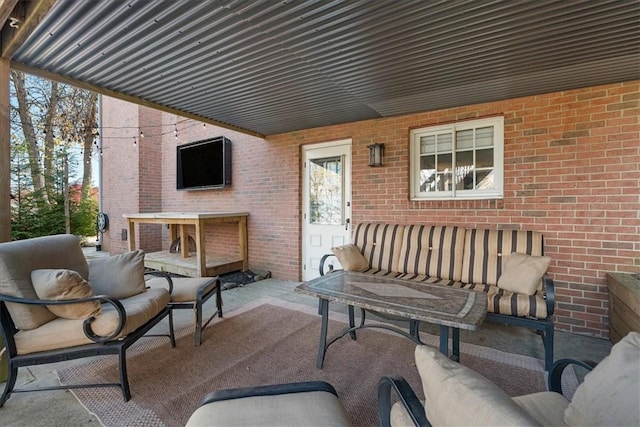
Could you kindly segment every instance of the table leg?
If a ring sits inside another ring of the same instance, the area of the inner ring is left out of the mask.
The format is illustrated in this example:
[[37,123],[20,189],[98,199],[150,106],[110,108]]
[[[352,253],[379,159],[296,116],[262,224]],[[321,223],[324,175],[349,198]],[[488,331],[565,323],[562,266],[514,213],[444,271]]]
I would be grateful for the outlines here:
[[325,354],[326,350],[327,330],[328,329],[329,301],[324,299],[320,299],[320,309],[322,317],[320,338],[318,350],[317,363],[317,368],[322,369]]
[[440,352],[448,357],[449,351],[448,339],[449,337],[449,328],[448,326],[440,325],[439,330],[440,328],[440,344],[439,348]]
[[451,359],[457,362],[459,362],[460,346],[459,335],[460,331],[459,328],[452,328],[452,352]]
[[[355,326],[355,320],[354,307],[350,305],[349,307],[348,305],[349,326],[350,328],[354,328]],[[356,330],[351,330],[350,335],[352,340],[356,340]]]

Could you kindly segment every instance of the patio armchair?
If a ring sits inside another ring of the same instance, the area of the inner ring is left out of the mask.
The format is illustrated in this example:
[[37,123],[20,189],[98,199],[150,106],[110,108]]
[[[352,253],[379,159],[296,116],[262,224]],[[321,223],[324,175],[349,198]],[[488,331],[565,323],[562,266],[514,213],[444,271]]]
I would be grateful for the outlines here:
[[[554,363],[549,375],[549,391],[535,393],[512,398],[485,377],[464,366],[452,361],[433,348],[422,346],[416,347],[416,365],[420,374],[425,398],[424,402],[419,400],[409,384],[401,376],[388,376],[380,379],[378,390],[380,426],[399,426],[464,425],[487,426],[501,425],[520,426],[546,425],[637,426],[640,421],[640,364],[638,360],[640,353],[640,333],[632,332],[614,346],[609,355],[598,364],[562,358]],[[574,364],[590,370],[570,400],[562,394],[561,379],[563,369]],[[391,406],[392,390],[397,397],[397,401]]]
[[[8,376],[0,401],[0,408],[14,392],[96,387],[119,387],[126,402],[131,397],[126,368],[126,350],[135,342],[167,316],[169,321],[169,333],[162,335],[170,338],[171,345],[175,346],[171,311],[168,305],[170,297],[166,289],[146,289],[144,279],[144,252],[137,251],[95,260],[89,265],[80,247],[78,238],[71,235],[56,235],[11,242],[0,243],[0,327],[4,340],[8,362]],[[35,388],[15,388],[19,368],[101,355],[119,355],[119,383],[81,384]]]

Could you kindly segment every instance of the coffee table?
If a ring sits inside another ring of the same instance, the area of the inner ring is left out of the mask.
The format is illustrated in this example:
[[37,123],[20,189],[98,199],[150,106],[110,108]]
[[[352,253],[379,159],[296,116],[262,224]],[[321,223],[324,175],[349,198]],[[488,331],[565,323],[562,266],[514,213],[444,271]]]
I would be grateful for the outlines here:
[[[449,357],[449,328],[452,328],[452,359],[459,361],[459,329],[477,330],[487,314],[487,303],[485,293],[420,282],[411,281],[354,272],[339,271],[325,275],[299,285],[295,291],[320,298],[320,312],[322,316],[320,339],[317,360],[317,368],[321,370],[327,349],[331,344],[349,333],[352,339],[356,339],[355,330],[363,328],[380,328],[390,330],[410,339],[418,344],[423,344],[419,337],[418,327],[421,321],[439,325],[440,338],[439,351]],[[346,304],[349,309],[349,326],[327,342],[329,306],[330,301]],[[365,324],[364,309],[398,317],[410,321],[410,329],[408,333],[389,324]],[[362,308],[361,324],[355,326],[354,307]]]

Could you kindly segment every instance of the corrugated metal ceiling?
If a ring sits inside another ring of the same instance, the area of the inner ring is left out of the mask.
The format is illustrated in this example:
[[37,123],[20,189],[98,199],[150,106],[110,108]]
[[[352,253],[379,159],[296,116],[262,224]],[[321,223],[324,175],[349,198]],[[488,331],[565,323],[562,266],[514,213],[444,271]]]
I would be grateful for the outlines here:
[[60,0],[13,57],[12,61],[175,109],[267,135],[301,129],[449,107],[640,78],[640,7],[638,1],[371,1],[275,1],[143,1],[131,0],[88,1]]

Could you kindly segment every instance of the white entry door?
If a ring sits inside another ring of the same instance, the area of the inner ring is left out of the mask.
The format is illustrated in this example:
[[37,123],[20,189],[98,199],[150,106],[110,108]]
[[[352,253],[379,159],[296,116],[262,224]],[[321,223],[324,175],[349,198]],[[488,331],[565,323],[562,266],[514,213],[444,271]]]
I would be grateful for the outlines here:
[[[304,147],[302,171],[303,181],[302,249],[303,253],[302,278],[306,281],[319,276],[319,264],[323,255],[331,252],[331,247],[350,243],[351,220],[351,140],[344,140],[330,143],[316,144]],[[332,261],[336,268],[340,268],[334,257]]]

